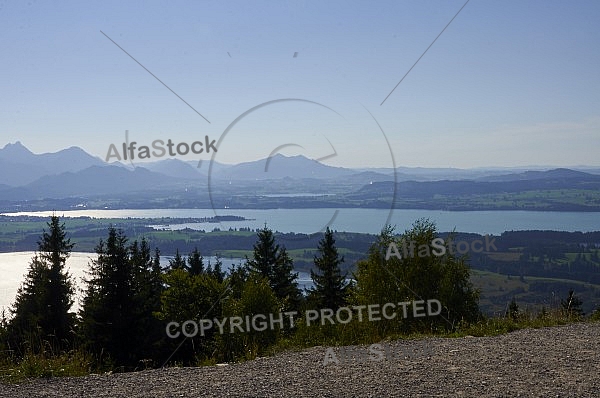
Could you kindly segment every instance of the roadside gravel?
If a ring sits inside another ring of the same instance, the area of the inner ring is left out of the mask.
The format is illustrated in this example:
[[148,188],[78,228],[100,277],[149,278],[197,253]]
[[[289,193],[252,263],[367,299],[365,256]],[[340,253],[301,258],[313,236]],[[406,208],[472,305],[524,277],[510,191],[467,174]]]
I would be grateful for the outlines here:
[[383,343],[383,350],[377,361],[367,359],[368,346],[352,347],[352,358],[342,358],[340,348],[333,348],[339,363],[324,364],[327,347],[316,347],[298,352],[288,352],[243,363],[197,368],[170,368],[121,374],[97,375],[75,378],[39,379],[17,385],[0,385],[0,397],[22,398],[43,397],[356,397],[600,397],[600,323],[581,323],[558,327],[522,330],[505,335],[492,337],[471,337],[451,339],[434,338]]

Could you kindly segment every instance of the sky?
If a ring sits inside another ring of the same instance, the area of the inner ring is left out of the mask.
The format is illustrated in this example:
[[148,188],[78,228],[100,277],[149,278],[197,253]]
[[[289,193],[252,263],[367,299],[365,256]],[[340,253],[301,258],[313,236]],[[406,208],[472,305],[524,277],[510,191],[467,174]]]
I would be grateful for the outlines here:
[[[79,2],[57,1],[0,1],[0,147],[19,140],[35,153],[54,152],[74,145],[105,160],[111,144],[118,148],[128,139],[144,147],[157,140],[189,144],[215,140],[217,152],[174,156],[186,160],[213,159],[227,164],[261,159],[276,153],[305,156],[331,165],[350,167],[475,167],[540,165],[559,166],[600,166],[600,1],[470,1],[424,55],[415,63],[466,2],[462,1],[303,1],[126,1]],[[413,69],[386,100],[387,96],[414,64]]]

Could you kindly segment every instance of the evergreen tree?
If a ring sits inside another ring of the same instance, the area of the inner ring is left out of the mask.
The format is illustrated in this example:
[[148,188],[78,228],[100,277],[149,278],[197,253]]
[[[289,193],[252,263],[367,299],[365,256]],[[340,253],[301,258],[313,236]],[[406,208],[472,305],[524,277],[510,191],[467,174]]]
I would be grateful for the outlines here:
[[98,257],[90,263],[89,279],[85,280],[86,288],[81,314],[81,328],[83,340],[88,349],[98,355],[98,363],[104,365],[107,355],[110,365],[127,363],[128,353],[133,343],[131,334],[132,328],[133,290],[132,292],[133,271],[128,256],[128,251],[126,246],[127,240],[123,232],[111,227],[106,241],[101,240],[95,249]]
[[186,269],[186,263],[185,259],[181,256],[178,249],[177,248],[175,258],[169,260],[169,267],[172,269]]
[[257,241],[254,245],[253,258],[247,260],[247,266],[251,272],[255,273],[267,279],[277,298],[283,302],[286,309],[298,309],[301,301],[301,294],[296,282],[298,274],[293,272],[293,262],[287,253],[286,249],[276,244],[273,232],[265,226],[263,229],[259,230],[257,236]]
[[298,310],[302,301],[302,295],[296,281],[299,273],[293,272],[293,261],[284,247],[280,247],[276,262],[273,267],[272,288],[276,295],[284,304],[284,309]]
[[339,256],[332,230],[328,227],[325,232],[324,237],[319,241],[318,248],[319,256],[314,256],[314,263],[318,271],[316,274],[312,269],[310,273],[315,287],[309,291],[309,297],[312,304],[318,308],[329,308],[336,310],[346,304],[347,291],[349,286],[346,282],[346,275],[341,275],[340,264],[344,262],[344,258]]
[[505,316],[509,317],[514,320],[517,320],[520,314],[520,310],[515,298],[513,296],[512,300],[509,305]]
[[222,271],[222,268],[223,264],[219,255],[217,255],[215,265],[210,274],[221,284],[224,280],[225,276],[225,272]]
[[153,313],[160,309],[160,298],[163,288],[158,250],[153,259],[146,240],[127,245],[128,240],[122,231],[110,227],[107,241],[101,241],[96,248],[97,258],[90,263],[89,279],[86,280],[86,287],[81,314],[81,335],[84,342],[93,353],[97,354],[99,364],[106,363],[104,355],[109,357],[108,364],[114,365],[133,366],[137,365],[139,360],[158,355],[155,351],[157,343],[162,338],[163,324],[154,318]]
[[156,247],[154,257],[151,257],[151,251],[146,240],[142,238],[140,246],[136,240],[130,247],[130,258],[134,272],[134,316],[138,335],[135,348],[138,357],[145,359],[160,356],[158,344],[164,338],[164,323],[157,319],[153,314],[161,309],[161,295],[164,290],[164,286],[162,278],[162,270],[160,264],[160,251]]
[[199,275],[205,272],[204,267],[203,258],[196,247],[193,252],[189,254],[187,261],[188,263],[187,268],[188,272],[192,275]]
[[15,303],[12,311],[13,317],[10,323],[10,335],[12,339],[23,342],[31,337],[34,330],[36,336],[52,343],[54,347],[60,349],[68,347],[73,338],[71,332],[74,325],[74,314],[68,313],[73,303],[74,287],[70,275],[65,269],[65,265],[73,247],[66,235],[64,223],[62,224],[57,216],[52,216],[48,223],[49,231],[44,231],[38,243],[38,252],[32,260],[25,281],[18,291]]
[[269,283],[272,284],[273,274],[273,269],[278,257],[279,245],[275,244],[275,239],[272,231],[265,226],[263,229],[259,230],[257,234],[257,241],[253,247],[253,257],[251,260],[247,259],[247,265],[250,270],[269,280]]

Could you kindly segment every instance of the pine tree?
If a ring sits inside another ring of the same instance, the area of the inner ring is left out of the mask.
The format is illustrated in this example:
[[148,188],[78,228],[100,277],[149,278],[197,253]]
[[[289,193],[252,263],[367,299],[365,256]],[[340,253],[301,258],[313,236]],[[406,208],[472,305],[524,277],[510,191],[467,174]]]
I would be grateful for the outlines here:
[[329,308],[336,310],[346,304],[346,299],[348,287],[348,283],[346,283],[346,275],[342,275],[340,267],[345,258],[339,256],[332,230],[328,227],[325,232],[324,237],[319,241],[318,248],[319,256],[314,256],[314,263],[318,271],[317,273],[311,270],[311,278],[314,284],[314,288],[309,291],[309,297],[313,304],[318,308]]
[[101,240],[96,247],[97,259],[90,262],[90,279],[85,280],[86,288],[81,315],[83,340],[89,350],[99,355],[98,360],[99,364],[103,364],[107,356],[116,364],[127,362],[129,350],[133,342],[131,336],[132,326],[132,291],[133,271],[128,257],[127,240],[123,232],[111,227],[106,241]]
[[251,260],[247,259],[247,265],[251,271],[257,273],[261,276],[266,278],[272,284],[274,264],[277,262],[279,247],[275,242],[273,232],[265,226],[263,229],[259,230],[257,234],[257,241],[253,247],[253,257]]
[[255,273],[267,279],[277,298],[284,302],[287,309],[298,309],[301,299],[301,294],[296,282],[298,274],[293,272],[293,262],[287,253],[286,249],[276,244],[273,232],[265,226],[263,229],[259,230],[257,236],[257,241],[254,245],[253,259],[247,259],[247,266],[251,272]]
[[162,270],[160,264],[160,251],[156,247],[154,257],[151,257],[151,251],[146,240],[143,238],[139,247],[136,240],[130,247],[130,258],[132,262],[135,277],[134,282],[135,286],[134,291],[134,313],[135,325],[138,337],[134,348],[137,352],[137,356],[145,359],[149,359],[158,355],[157,348],[158,343],[164,336],[164,328],[163,323],[154,316],[155,312],[160,310],[161,306],[161,295],[165,288],[162,279]]
[[[107,355],[113,365],[135,366],[142,359],[149,359],[148,356],[158,354],[153,352],[158,341],[162,338],[163,324],[154,318],[153,313],[160,309],[160,298],[163,288],[158,249],[153,259],[147,243],[144,239],[139,245],[137,241],[128,246],[126,237],[123,232],[110,228],[106,242],[101,240],[95,250],[99,257],[90,263],[90,278],[86,280],[86,289],[81,312],[81,333],[83,340],[90,350],[98,355]],[[105,363],[104,358],[98,356],[99,364]]]
[[302,300],[302,296],[297,283],[298,273],[293,272],[293,261],[290,256],[289,256],[285,247],[281,247],[279,250],[278,256],[273,268],[273,274],[271,284],[276,296],[283,301],[285,309],[296,310],[300,309],[300,304]]
[[180,254],[178,249],[177,248],[175,257],[173,259],[169,260],[169,267],[172,269],[186,269],[186,262],[182,256]]
[[215,265],[210,274],[211,275],[220,283],[222,283],[225,277],[225,272],[222,271],[222,268],[223,264],[218,254],[216,257]]
[[203,258],[196,247],[193,252],[189,254],[187,261],[188,263],[187,268],[188,272],[192,275],[199,275],[205,272]]
[[33,331],[37,329],[36,336],[52,343],[55,348],[63,349],[69,346],[72,339],[72,329],[74,325],[74,314],[68,313],[73,303],[74,287],[70,275],[65,269],[66,262],[74,246],[66,236],[64,223],[60,223],[59,217],[53,215],[47,225],[50,231],[44,231],[38,243],[38,252],[31,261],[28,273],[25,281],[18,291],[15,303],[12,311],[13,317],[10,323],[11,338],[22,341],[31,337]]

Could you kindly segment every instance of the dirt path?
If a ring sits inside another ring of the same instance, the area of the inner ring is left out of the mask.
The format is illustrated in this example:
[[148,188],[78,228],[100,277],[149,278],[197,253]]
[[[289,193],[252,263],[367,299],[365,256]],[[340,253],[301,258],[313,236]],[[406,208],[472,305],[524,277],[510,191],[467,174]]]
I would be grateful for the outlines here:
[[[446,339],[432,339],[387,343],[382,347],[373,347],[370,355],[367,347],[354,347],[343,356],[340,348],[333,349],[339,364],[334,363],[330,350],[327,357],[329,364],[323,365],[327,351],[325,347],[317,347],[299,352],[290,352],[241,364],[196,368],[174,368],[122,374],[39,380],[19,385],[0,385],[0,397],[223,397],[500,397],[600,397],[600,323],[590,324],[577,324],[560,327],[524,330],[497,337]],[[404,357],[409,352],[412,358]]]

